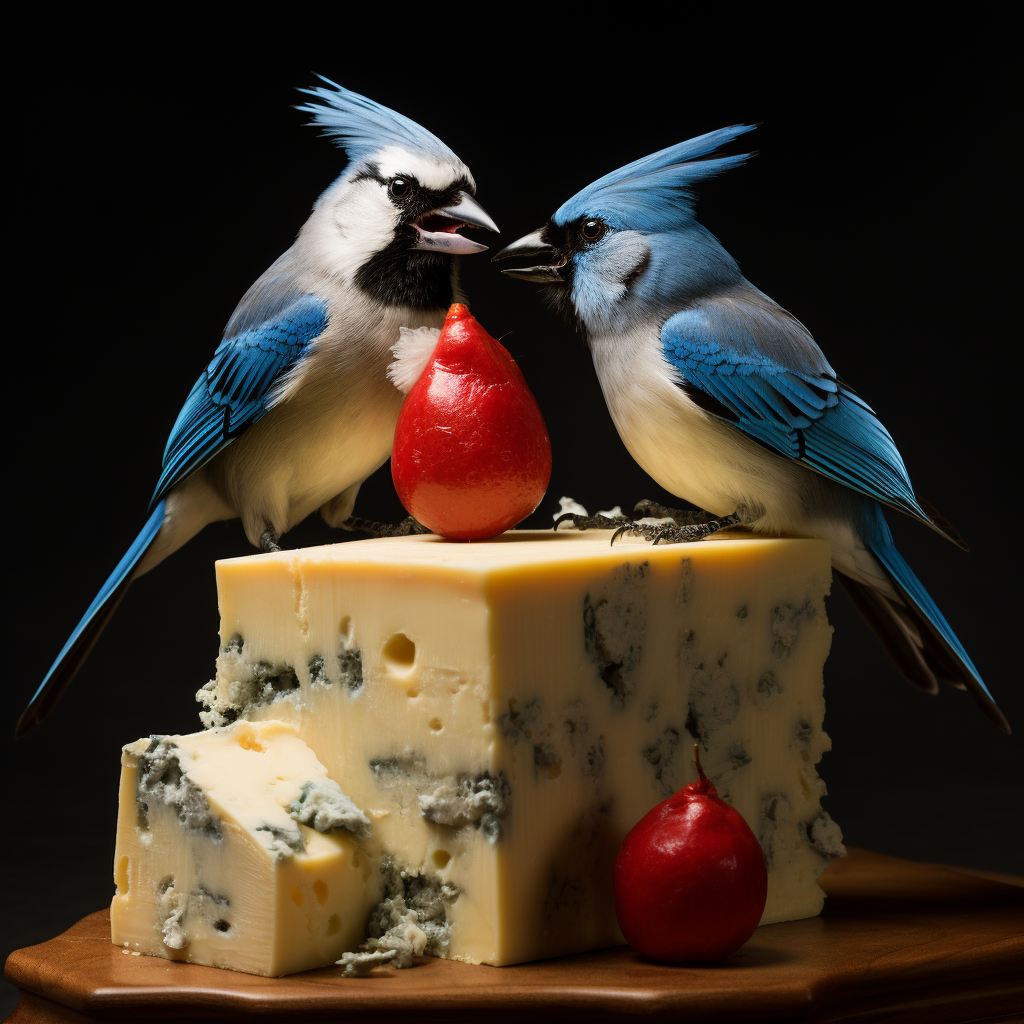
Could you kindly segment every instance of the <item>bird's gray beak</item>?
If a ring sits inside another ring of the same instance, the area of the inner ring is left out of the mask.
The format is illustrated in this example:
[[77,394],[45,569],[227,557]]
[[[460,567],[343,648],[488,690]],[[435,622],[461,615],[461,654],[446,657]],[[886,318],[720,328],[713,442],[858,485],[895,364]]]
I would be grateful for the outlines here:
[[543,265],[522,268],[502,270],[503,273],[518,279],[545,284],[556,284],[565,283],[565,279],[561,274],[561,270],[567,262],[566,258],[558,254],[555,248],[541,239],[543,229],[537,229],[514,242],[492,257],[492,262],[512,257],[523,257],[541,255],[548,257],[551,262]]
[[490,247],[459,235],[457,231],[462,227],[475,227],[498,233],[499,229],[492,219],[468,192],[460,191],[458,202],[450,206],[433,210],[417,218],[412,224],[418,235],[414,250],[437,251],[453,255],[469,254],[484,251]]

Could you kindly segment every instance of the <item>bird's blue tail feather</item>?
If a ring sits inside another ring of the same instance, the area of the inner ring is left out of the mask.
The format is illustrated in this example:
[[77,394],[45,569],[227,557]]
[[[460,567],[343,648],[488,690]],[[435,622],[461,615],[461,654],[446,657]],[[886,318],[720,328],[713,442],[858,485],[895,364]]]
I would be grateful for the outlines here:
[[872,501],[874,514],[862,527],[862,536],[869,549],[891,578],[921,630],[925,660],[940,679],[968,689],[984,712],[1004,730],[1009,731],[1009,726],[968,654],[934,601],[895,546],[880,504]]
[[991,694],[983,682],[977,669],[934,601],[893,544],[883,545],[869,545],[874,554],[894,580],[905,597],[909,599],[940,635],[987,696],[991,699]]
[[149,519],[113,572],[100,590],[62,649],[23,713],[16,728],[16,735],[22,735],[47,716],[73,677],[126,590],[134,570],[159,531],[164,519],[165,501],[159,501]]

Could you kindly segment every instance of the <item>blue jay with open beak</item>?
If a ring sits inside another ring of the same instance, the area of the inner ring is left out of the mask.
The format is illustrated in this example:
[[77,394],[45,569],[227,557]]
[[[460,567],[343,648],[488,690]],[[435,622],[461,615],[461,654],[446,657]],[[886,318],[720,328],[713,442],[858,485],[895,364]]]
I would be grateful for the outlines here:
[[[661,487],[704,511],[686,514],[641,501],[636,512],[670,520],[662,523],[617,521],[654,542],[698,540],[726,526],[742,526],[760,533],[820,537],[831,543],[833,566],[852,600],[903,675],[915,685],[935,693],[940,680],[970,691],[983,712],[1004,731],[1010,730],[978,672],[942,614],[895,547],[884,513],[887,506],[912,516],[963,546],[953,529],[919,503],[892,438],[864,400],[842,383],[805,327],[743,277],[736,262],[695,218],[692,191],[697,182],[744,163],[752,154],[722,155],[719,149],[752,129],[742,124],[674,145],[605,175],[565,202],[542,228],[514,242],[494,258],[542,257],[538,265],[504,272],[543,285],[551,299],[582,326],[614,425],[633,458]],[[566,514],[580,526],[608,525],[608,520]]]
[[77,671],[133,579],[147,572],[212,522],[239,517],[251,543],[263,551],[276,550],[280,536],[317,509],[332,527],[347,524],[361,483],[389,458],[402,394],[388,381],[387,368],[402,327],[441,327],[449,304],[460,299],[455,256],[488,248],[457,233],[463,227],[499,230],[475,199],[476,185],[468,168],[442,141],[407,117],[322,78],[325,85],[302,91],[313,98],[300,108],[348,154],[343,174],[321,195],[294,242],[250,287],[227,324],[221,343],[188,396],[168,439],[149,519],[64,646],[17,724],[20,736],[48,714]]

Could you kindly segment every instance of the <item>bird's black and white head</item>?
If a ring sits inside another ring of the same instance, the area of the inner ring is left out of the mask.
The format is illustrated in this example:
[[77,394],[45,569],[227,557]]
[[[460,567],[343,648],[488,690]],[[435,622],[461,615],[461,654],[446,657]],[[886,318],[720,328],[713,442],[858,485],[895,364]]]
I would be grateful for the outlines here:
[[657,319],[663,310],[677,310],[679,301],[739,278],[738,266],[718,243],[694,218],[692,188],[697,182],[744,162],[751,154],[720,156],[715,151],[753,127],[741,125],[707,134],[660,151],[618,169],[593,182],[562,205],[543,227],[521,238],[495,255],[494,260],[523,257],[532,265],[503,271],[510,276],[542,285],[550,301],[576,320],[589,334],[623,329],[640,320]]
[[478,228],[497,233],[498,228],[475,199],[476,185],[469,168],[439,139],[409,118],[324,79],[326,86],[303,91],[316,98],[298,109],[314,114],[312,123],[334,138],[350,159],[345,171],[321,196],[298,241],[308,249],[304,255],[321,263],[328,272],[351,282],[382,304],[434,309],[447,307],[453,300],[455,256],[485,251],[488,247],[458,233],[463,228]]

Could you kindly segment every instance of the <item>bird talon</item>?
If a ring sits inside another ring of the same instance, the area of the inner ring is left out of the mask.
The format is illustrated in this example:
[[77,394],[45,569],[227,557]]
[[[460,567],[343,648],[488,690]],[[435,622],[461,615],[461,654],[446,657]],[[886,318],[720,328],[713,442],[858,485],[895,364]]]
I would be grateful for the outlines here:
[[278,542],[278,535],[274,533],[272,529],[268,527],[263,533],[260,538],[260,552],[267,553],[278,552],[282,550]]
[[[675,521],[658,523],[630,522],[618,528],[613,535],[612,543],[625,533],[643,538],[655,546],[662,543],[672,544],[677,543],[693,543],[704,539],[720,530],[736,524],[739,518],[736,514],[720,519],[705,519],[699,522],[680,525]],[[706,512],[699,515],[707,516]]]
[[569,512],[564,512],[555,519],[553,530],[557,532],[562,523],[571,521],[575,529],[585,529],[585,526],[581,526],[579,521],[583,521],[586,517],[581,516],[577,514]]
[[396,524],[383,523],[364,519],[351,515],[342,525],[344,529],[365,533],[374,538],[399,537],[431,533],[430,529],[424,526],[411,516],[407,516],[404,520]]
[[[710,532],[715,532],[724,526],[717,525],[720,521],[709,513],[699,509],[689,511],[674,509],[648,499],[643,499],[634,505],[634,513],[638,518],[669,519],[681,530],[694,528],[699,529],[706,527],[711,527]],[[741,509],[738,509],[736,515],[740,515]]]
[[390,535],[397,536],[407,536],[428,534],[432,532],[429,528],[425,526],[411,516],[408,516],[394,528],[396,532]]
[[634,509],[634,513],[637,518],[655,518],[660,519],[669,518],[676,519],[677,516],[684,516],[688,514],[669,508],[657,502],[647,499],[642,499],[635,504]]

